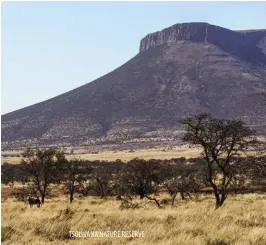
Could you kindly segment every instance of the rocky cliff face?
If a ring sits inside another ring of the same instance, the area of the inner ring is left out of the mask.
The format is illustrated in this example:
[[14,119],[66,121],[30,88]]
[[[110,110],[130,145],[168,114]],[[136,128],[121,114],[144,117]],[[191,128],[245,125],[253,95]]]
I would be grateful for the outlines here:
[[176,42],[188,41],[195,42],[201,42],[210,43],[220,47],[225,51],[248,61],[256,62],[261,64],[266,65],[266,30],[242,31],[234,31],[224,28],[206,23],[184,23],[182,24],[177,24],[170,27],[154,33],[149,34],[141,40],[140,45],[140,52],[144,51],[155,46],[167,43]]

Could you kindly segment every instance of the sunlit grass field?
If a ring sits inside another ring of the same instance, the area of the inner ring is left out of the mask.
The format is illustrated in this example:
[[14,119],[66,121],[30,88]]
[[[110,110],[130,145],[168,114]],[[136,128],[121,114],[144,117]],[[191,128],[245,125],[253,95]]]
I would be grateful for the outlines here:
[[115,161],[116,159],[120,159],[123,161],[128,161],[132,159],[137,157],[138,158],[147,160],[152,159],[169,159],[183,157],[196,157],[200,156],[200,154],[201,150],[197,148],[181,148],[183,149],[163,150],[154,149],[146,150],[137,150],[132,152],[130,151],[122,151],[114,152],[108,151],[104,152],[100,152],[97,154],[82,154],[70,155],[69,158],[77,157],[78,158],[86,160],[98,160]]
[[[128,161],[134,158],[138,158],[147,160],[150,159],[169,159],[183,157],[189,158],[192,157],[199,157],[202,150],[198,148],[177,148],[175,149],[145,149],[141,150],[141,149],[134,151],[126,150],[128,151],[101,151],[96,154],[83,153],[82,154],[80,150],[76,150],[74,154],[67,155],[67,158],[70,159],[76,158],[84,160],[92,160],[90,161],[99,160],[114,161],[117,159],[124,161]],[[16,156],[21,153],[21,151],[19,152],[13,152],[9,153],[8,157],[3,157],[2,155],[1,161],[2,163],[6,162],[15,164],[21,162],[21,157]],[[2,154],[7,154],[6,152],[2,152]]]
[[[2,185],[2,244],[7,245],[62,245],[66,244],[97,245],[122,245],[126,244],[133,245],[266,245],[266,194],[247,194],[234,196],[230,195],[223,206],[215,211],[215,201],[212,195],[200,195],[191,199],[183,200],[177,198],[175,206],[171,207],[170,203],[162,205],[163,209],[158,209],[154,201],[134,199],[132,203],[139,203],[138,209],[121,209],[122,201],[115,200],[115,196],[104,199],[93,197],[76,197],[73,203],[69,203],[68,197],[60,193],[55,193],[60,197],[49,198],[40,209],[35,206],[31,208],[24,203],[9,197],[12,188]],[[144,159],[167,159],[183,157],[187,158],[200,156],[201,150],[196,148],[177,148],[173,149],[147,149],[132,151],[100,151],[96,154],[87,154],[76,148],[73,154],[68,154],[67,159],[76,158],[87,160],[103,160],[114,161],[118,159],[127,161],[136,157]],[[140,230],[144,232],[144,237],[138,238],[69,238],[69,231],[120,231]],[[2,162],[19,163],[21,158],[17,156],[18,152],[11,152],[10,156],[2,158]],[[158,196],[159,200],[171,198],[164,192]]]
[[[147,245],[229,245],[266,245],[266,195],[260,194],[244,194],[246,195],[230,196],[223,207],[217,210],[214,209],[214,200],[212,196],[200,196],[191,200],[182,200],[178,198],[174,207],[169,204],[164,205],[163,209],[158,209],[153,201],[143,200],[136,199],[132,201],[141,205],[136,209],[120,209],[121,202],[114,198],[102,199],[96,197],[76,198],[72,204],[68,203],[67,197],[63,196],[49,200],[40,208],[35,207],[31,208],[23,203],[10,198],[2,202],[2,244],[60,244],[112,245],[125,244],[136,245],[140,244]],[[144,237],[140,238],[81,238],[69,239],[69,230],[75,231],[116,230],[126,231],[131,230],[144,231]],[[163,198],[168,196],[164,194]]]

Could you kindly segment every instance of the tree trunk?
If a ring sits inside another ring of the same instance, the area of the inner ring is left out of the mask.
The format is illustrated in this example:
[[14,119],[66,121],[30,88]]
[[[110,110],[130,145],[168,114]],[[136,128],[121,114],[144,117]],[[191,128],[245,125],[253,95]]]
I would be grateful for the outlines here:
[[175,192],[172,197],[171,207],[172,206],[173,208],[175,200],[175,199],[177,195],[177,192]]
[[98,179],[97,178],[98,185],[99,183],[100,191],[101,198],[104,198],[105,196],[104,189],[102,184],[100,180]]
[[70,203],[72,203],[74,199],[73,197],[74,193],[73,191],[70,191]]
[[220,196],[218,192],[215,192],[216,202],[216,209],[222,206],[227,197],[226,192],[223,191]]
[[220,202],[220,206],[223,205],[223,204],[227,197],[226,192],[225,190],[224,190],[221,195]]
[[180,193],[182,200],[185,200],[184,192],[182,191],[180,191]]
[[213,189],[214,195],[215,195],[216,203],[215,209],[217,209],[221,206],[224,201],[224,199],[222,203],[221,201],[218,188],[217,188],[216,184],[212,181],[213,173],[211,165],[207,163],[207,171],[208,169],[207,174],[207,180],[210,184]]
[[41,203],[43,204],[45,200],[45,193],[41,193]]
[[218,191],[218,189],[216,188],[214,188],[214,193],[216,201],[216,209],[220,207],[220,197]]

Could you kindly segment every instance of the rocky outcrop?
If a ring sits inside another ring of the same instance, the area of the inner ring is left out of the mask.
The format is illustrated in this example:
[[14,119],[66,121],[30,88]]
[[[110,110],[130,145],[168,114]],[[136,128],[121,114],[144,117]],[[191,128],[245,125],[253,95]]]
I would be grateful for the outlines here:
[[259,63],[266,65],[266,30],[242,31],[234,31],[224,28],[206,23],[183,23],[181,24],[177,24],[170,27],[154,33],[149,34],[141,40],[140,45],[140,52],[144,51],[155,46],[171,42],[189,41],[194,42],[204,42],[213,44],[221,48],[225,51],[246,60]]

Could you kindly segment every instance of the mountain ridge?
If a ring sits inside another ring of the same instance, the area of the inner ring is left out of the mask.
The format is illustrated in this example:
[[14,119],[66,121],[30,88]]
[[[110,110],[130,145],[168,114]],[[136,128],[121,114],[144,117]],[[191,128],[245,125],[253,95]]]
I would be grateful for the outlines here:
[[[157,32],[152,33],[147,35],[142,39],[141,39],[139,51],[142,52],[157,45],[163,44],[169,42],[189,41],[200,42],[206,42],[211,43],[220,47],[225,51],[244,59],[250,61],[252,60],[255,53],[257,63],[261,65],[266,65],[266,37],[266,30],[254,31],[235,31],[225,28],[213,25],[203,22],[194,22],[188,23],[176,24]],[[263,47],[257,47],[257,44],[261,45]],[[261,43],[258,42],[262,39]]]
[[[208,41],[186,40],[179,40],[173,35],[159,34],[164,38],[162,43],[156,43],[153,38],[146,39],[146,48],[120,67],[93,81],[77,88],[42,102],[2,115],[2,141],[7,145],[21,144],[25,145],[38,144],[43,145],[67,143],[71,144],[90,143],[97,141],[104,142],[115,142],[120,136],[122,132],[128,132],[132,138],[154,138],[171,137],[179,132],[178,121],[185,116],[202,112],[210,112],[219,117],[235,117],[243,119],[261,132],[266,118],[262,101],[266,90],[266,74],[265,70],[266,56],[263,52],[266,47],[266,32],[262,31],[257,37],[257,33],[249,44],[243,48],[247,49],[244,56],[242,46],[238,49],[238,53],[232,54],[232,47],[215,44]],[[186,37],[191,36],[188,31],[184,31]],[[194,30],[192,25],[186,30]],[[168,37],[172,37],[172,41],[168,42]]]

